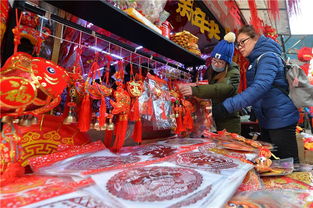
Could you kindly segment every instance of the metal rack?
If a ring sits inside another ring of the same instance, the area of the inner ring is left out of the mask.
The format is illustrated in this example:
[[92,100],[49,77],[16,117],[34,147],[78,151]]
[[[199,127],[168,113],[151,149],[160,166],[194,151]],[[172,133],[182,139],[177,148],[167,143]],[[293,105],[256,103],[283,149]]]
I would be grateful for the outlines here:
[[109,31],[132,42],[142,46],[163,56],[183,64],[187,67],[197,66],[205,64],[205,60],[200,57],[193,54],[172,41],[159,34],[140,22],[132,18],[122,11],[109,4],[104,1],[99,0],[87,1],[54,1],[44,0],[54,6],[70,13],[89,22],[90,22],[99,27]]
[[[175,64],[169,62],[159,57],[156,57],[149,53],[137,50],[137,48],[135,48],[110,37],[100,34],[92,30],[72,22],[58,16],[54,14],[52,14],[46,11],[41,8],[34,6],[28,3],[24,0],[20,0],[22,1],[15,1],[14,6],[14,8],[18,8],[18,9],[23,11],[26,10],[32,12],[41,16],[49,16],[50,19],[55,21],[56,22],[83,32],[94,36],[97,38],[104,40],[120,47],[130,52],[146,58],[148,58],[152,61],[155,61],[169,66],[180,70],[184,72],[193,74],[193,71],[190,71],[185,68]],[[202,65],[205,64],[201,62],[201,64],[193,65],[194,66]],[[199,57],[196,57],[202,61],[205,61]],[[190,66],[188,64],[184,66],[186,67]],[[179,62],[185,64],[187,63],[184,62]],[[194,55],[192,54],[192,56],[196,56]]]

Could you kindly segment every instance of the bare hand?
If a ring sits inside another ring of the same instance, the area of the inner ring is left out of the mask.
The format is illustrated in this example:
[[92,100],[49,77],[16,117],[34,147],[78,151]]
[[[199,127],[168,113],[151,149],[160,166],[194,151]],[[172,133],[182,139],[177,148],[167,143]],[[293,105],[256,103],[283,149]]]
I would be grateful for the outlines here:
[[192,94],[192,92],[191,85],[187,84],[181,84],[177,87],[179,87],[179,90],[183,96],[191,96]]

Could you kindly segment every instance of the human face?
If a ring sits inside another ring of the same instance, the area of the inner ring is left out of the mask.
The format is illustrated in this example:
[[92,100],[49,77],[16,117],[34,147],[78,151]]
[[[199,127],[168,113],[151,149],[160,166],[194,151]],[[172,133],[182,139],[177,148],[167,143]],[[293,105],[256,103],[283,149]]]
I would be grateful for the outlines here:
[[212,58],[212,60],[211,65],[212,65],[218,68],[225,68],[226,64],[227,63],[223,60],[218,59],[216,58]]
[[252,51],[253,50],[255,45],[257,41],[256,39],[250,37],[246,34],[244,33],[240,33],[237,38],[237,44],[236,48],[239,49],[240,53],[245,57],[249,56],[249,55]]

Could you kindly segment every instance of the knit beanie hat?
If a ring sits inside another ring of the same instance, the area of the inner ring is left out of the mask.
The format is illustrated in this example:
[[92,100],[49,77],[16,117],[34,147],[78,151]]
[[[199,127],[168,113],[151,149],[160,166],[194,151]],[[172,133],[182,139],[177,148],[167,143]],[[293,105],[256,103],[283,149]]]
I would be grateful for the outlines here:
[[233,32],[229,32],[224,36],[224,40],[221,40],[214,48],[211,54],[211,57],[223,60],[230,64],[232,61],[233,56],[234,52],[234,44],[236,37],[234,33]]

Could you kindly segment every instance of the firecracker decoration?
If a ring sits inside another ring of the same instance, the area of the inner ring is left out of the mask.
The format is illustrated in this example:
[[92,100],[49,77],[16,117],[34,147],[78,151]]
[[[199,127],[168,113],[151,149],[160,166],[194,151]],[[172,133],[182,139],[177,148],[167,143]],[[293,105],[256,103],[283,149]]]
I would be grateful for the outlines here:
[[264,36],[268,37],[272,39],[277,42],[278,42],[277,37],[278,39],[278,35],[276,29],[275,29],[272,27],[268,25],[265,25],[263,28],[263,32]]
[[304,47],[302,48],[297,51],[299,53],[297,54],[298,56],[299,61],[306,62],[311,61],[309,60],[313,59],[313,48],[308,47]]

